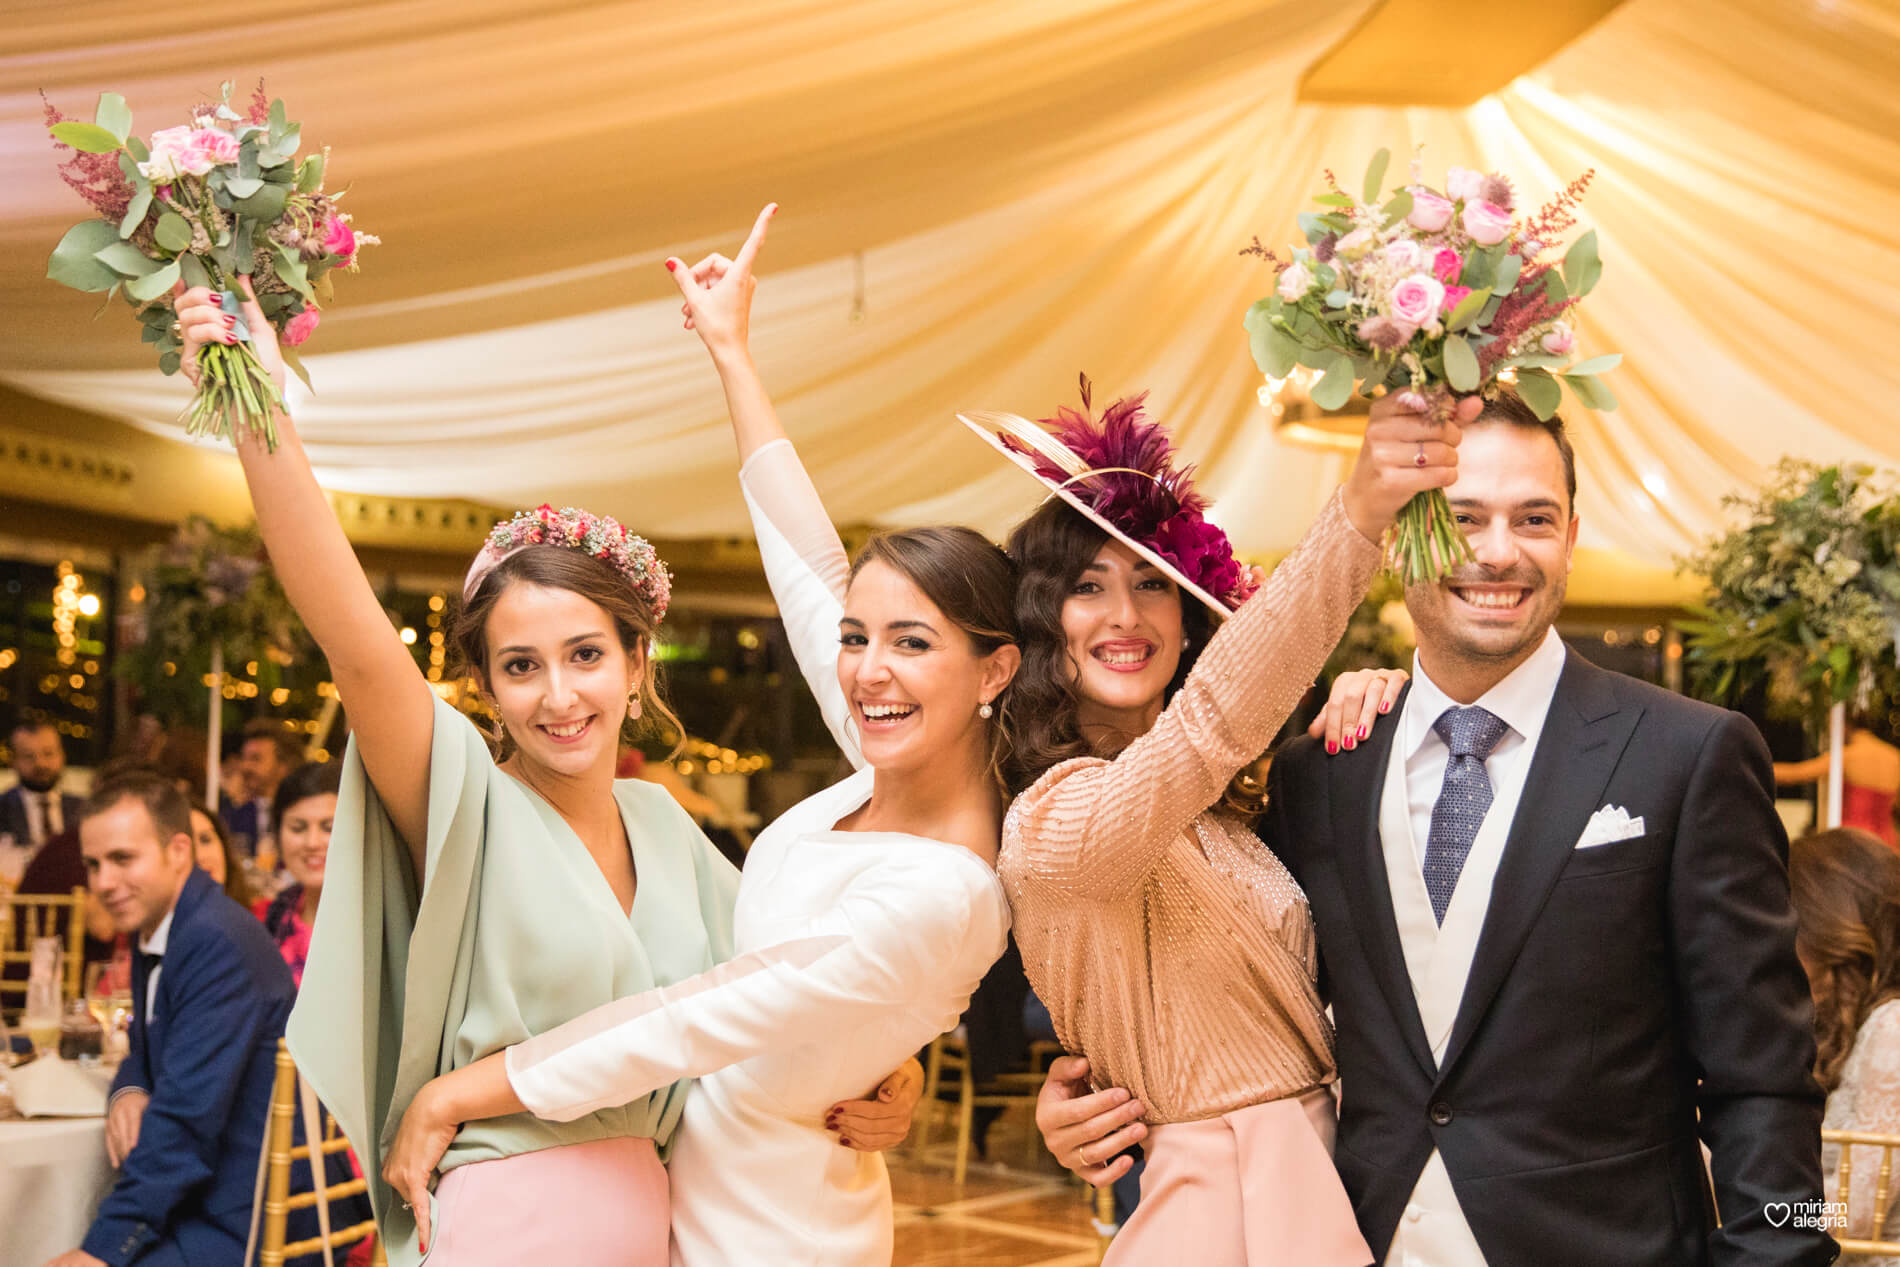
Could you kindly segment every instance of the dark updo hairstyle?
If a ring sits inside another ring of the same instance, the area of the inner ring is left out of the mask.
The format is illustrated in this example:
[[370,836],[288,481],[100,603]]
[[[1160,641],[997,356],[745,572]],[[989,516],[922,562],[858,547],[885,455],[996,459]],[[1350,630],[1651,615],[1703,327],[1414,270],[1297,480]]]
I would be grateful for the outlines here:
[[[880,533],[868,539],[853,561],[850,576],[854,579],[866,564],[875,561],[889,566],[916,586],[971,641],[975,655],[982,657],[1019,642],[1015,612],[1017,569],[1010,556],[976,531],[960,526],[933,526]],[[1007,787],[1007,772],[1012,759],[1011,707],[1003,697],[1013,694],[1014,682],[992,702],[994,711],[990,726],[989,769],[1000,787]]]
[[309,762],[298,766],[281,780],[273,797],[271,809],[271,822],[275,830],[280,832],[287,813],[294,805],[303,800],[328,794],[334,795],[340,792],[341,763],[337,761]]
[[[461,676],[472,676],[487,690],[490,682],[486,638],[486,622],[501,594],[516,582],[575,593],[602,608],[611,618],[623,649],[630,655],[644,658],[645,669],[639,687],[641,717],[628,719],[622,728],[622,740],[631,744],[647,733],[660,734],[672,730],[676,755],[686,730],[663,697],[653,648],[658,622],[648,601],[635,592],[625,576],[611,564],[576,549],[555,545],[530,545],[511,554],[489,570],[455,614],[450,637],[459,655]],[[504,760],[515,747],[503,728],[490,735]]]
[[1789,879],[1801,958],[1812,975],[1817,1046],[1816,1079],[1827,1093],[1836,1089],[1860,1029],[1876,1006],[1900,996],[1900,857],[1875,835],[1857,829],[1839,828],[1816,833],[1794,842],[1790,850]]
[[[1011,695],[1014,748],[1007,781],[1012,794],[1021,792],[1054,765],[1077,756],[1116,756],[1083,736],[1078,714],[1080,699],[1075,683],[1080,670],[1070,656],[1062,620],[1063,606],[1085,571],[1112,537],[1059,499],[1049,499],[1012,532],[1007,549],[1020,571],[1015,608],[1025,657]],[[1164,703],[1179,689],[1214,630],[1214,618],[1201,602],[1185,591],[1180,591],[1184,642],[1179,667],[1165,690]]]

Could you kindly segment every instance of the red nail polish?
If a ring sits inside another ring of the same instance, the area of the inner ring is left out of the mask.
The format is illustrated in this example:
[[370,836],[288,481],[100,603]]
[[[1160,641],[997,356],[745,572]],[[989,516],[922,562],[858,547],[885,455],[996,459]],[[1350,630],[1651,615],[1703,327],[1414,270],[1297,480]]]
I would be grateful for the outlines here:
[[851,1147],[851,1140],[841,1138],[840,1142],[841,1146],[848,1148]]
[[1326,747],[1327,751],[1329,755],[1334,755],[1338,753],[1339,747],[1337,743],[1333,741],[1328,741]]
[[677,271],[678,266],[678,262],[670,258],[665,261],[665,265],[669,272]]
[[1379,711],[1382,714],[1388,714],[1391,708],[1391,701],[1385,701],[1380,704]]
[[1361,725],[1358,730],[1357,736],[1360,741],[1365,740],[1369,735],[1369,726]]
[[1347,750],[1352,750],[1355,746],[1355,739],[1349,734],[1344,741],[1343,747]]

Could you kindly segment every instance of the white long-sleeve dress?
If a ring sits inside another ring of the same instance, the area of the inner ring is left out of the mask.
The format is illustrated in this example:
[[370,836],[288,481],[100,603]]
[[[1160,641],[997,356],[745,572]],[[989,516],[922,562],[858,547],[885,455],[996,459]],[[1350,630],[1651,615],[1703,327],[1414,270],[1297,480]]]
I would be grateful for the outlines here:
[[835,824],[870,798],[873,773],[863,765],[835,668],[845,571],[843,550],[788,441],[757,452],[740,473],[771,587],[799,663],[855,773],[794,807],[758,836],[742,872],[734,915],[735,958],[696,978],[614,1002],[507,1050],[507,1071],[517,1095],[539,1117],[561,1121],[632,1099],[682,1078],[697,1077],[669,1158],[675,1267],[888,1267],[892,1256],[891,1196],[883,1158],[842,1147],[822,1120],[831,1104],[869,1094],[890,1071],[957,1022],[979,981],[1004,948],[1010,912],[994,870],[965,847],[898,832],[837,832]]

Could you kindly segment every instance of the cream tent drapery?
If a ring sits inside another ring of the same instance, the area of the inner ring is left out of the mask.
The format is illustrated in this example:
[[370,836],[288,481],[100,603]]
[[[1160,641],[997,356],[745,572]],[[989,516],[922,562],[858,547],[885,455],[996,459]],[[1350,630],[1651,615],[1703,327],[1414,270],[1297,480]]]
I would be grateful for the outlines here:
[[761,203],[784,205],[762,262],[753,347],[787,422],[838,519],[901,524],[954,518],[998,531],[1031,504],[1030,490],[952,420],[959,407],[1043,414],[1072,399],[1078,369],[1105,395],[1147,388],[1219,500],[1217,515],[1245,550],[1289,546],[1337,476],[1339,461],[1273,440],[1238,323],[1269,277],[1239,246],[1284,240],[1327,166],[1353,179],[1374,148],[1509,172],[1532,205],[1587,166],[1598,170],[1584,213],[1601,235],[1606,279],[1587,304],[1584,347],[1625,351],[1617,414],[1574,414],[1587,541],[1662,564],[1716,527],[1720,496],[1785,455],[1900,463],[1900,298],[1900,6],[1883,0],[1631,0],[1544,65],[1466,110],[1298,105],[1298,75],[1358,20],[1365,4],[1295,0],[733,0],[720,4],[466,0],[219,7],[107,3],[10,5],[0,37],[0,380],[171,435],[184,387],[153,369],[128,314],[44,281],[45,254],[84,207],[56,178],[37,91],[82,118],[103,89],[128,97],[140,132],[171,124],[222,79],[264,76],[331,160],[361,227],[381,235],[307,351],[318,394],[298,405],[299,424],[326,483],[366,493],[585,504],[666,537],[744,532],[718,385],[659,262],[736,246]]

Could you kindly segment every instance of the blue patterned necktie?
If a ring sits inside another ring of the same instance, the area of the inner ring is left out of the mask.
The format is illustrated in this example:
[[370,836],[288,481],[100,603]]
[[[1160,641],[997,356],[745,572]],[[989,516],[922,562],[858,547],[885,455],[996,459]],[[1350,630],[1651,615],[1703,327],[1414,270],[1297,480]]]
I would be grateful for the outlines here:
[[1509,728],[1502,720],[1480,707],[1450,707],[1433,724],[1433,729],[1451,749],[1439,795],[1432,812],[1422,872],[1438,924],[1442,924],[1469,852],[1494,796],[1484,762]]

